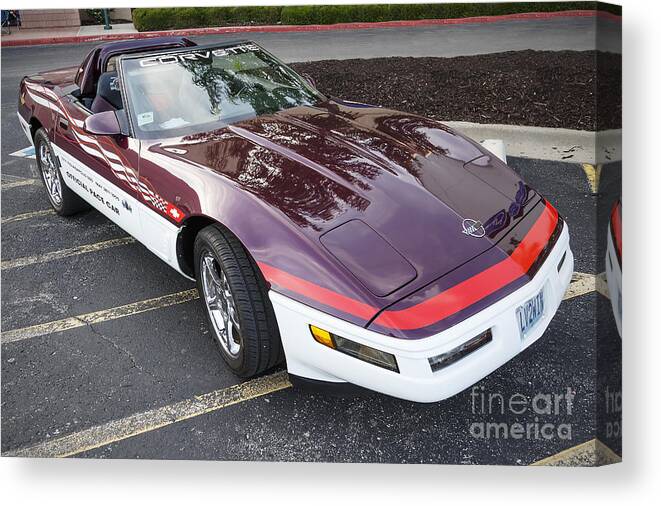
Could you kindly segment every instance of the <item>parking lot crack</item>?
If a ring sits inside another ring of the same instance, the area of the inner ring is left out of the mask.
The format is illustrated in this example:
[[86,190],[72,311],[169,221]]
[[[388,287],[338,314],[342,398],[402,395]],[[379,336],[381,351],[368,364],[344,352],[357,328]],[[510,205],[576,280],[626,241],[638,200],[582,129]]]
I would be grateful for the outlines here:
[[135,357],[131,351],[117,343],[117,342],[96,329],[94,325],[80,318],[76,318],[88,327],[95,335],[118,351],[129,359],[132,367],[152,377],[155,381],[159,381],[154,374],[149,371],[147,371],[140,365],[138,363]]

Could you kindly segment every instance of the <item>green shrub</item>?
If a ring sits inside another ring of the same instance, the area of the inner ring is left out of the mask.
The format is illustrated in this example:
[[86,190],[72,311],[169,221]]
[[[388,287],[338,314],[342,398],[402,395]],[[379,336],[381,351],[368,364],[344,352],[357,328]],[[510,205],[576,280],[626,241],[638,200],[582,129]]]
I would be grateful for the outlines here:
[[[598,2],[582,2],[553,2],[549,3],[535,2],[483,3],[464,4],[460,3],[414,4],[331,5],[301,6],[287,6],[282,9],[281,20],[283,24],[331,24],[336,23],[402,20],[435,19],[443,19],[531,12],[536,12],[570,10],[592,10],[597,8]],[[599,4],[600,9],[620,13],[619,6]]]
[[573,2],[523,2],[489,3],[384,4],[350,5],[328,5],[270,6],[154,8],[133,8],[133,23],[138,31],[148,31],[205,27],[241,25],[268,25],[281,23],[294,25],[347,23],[352,22],[372,22],[398,20],[443,19],[531,12],[546,12],[566,10],[603,10],[621,15],[621,6],[591,2]]
[[103,9],[85,9],[85,13],[87,14],[94,24],[104,24],[105,22],[105,18],[103,13]]
[[276,6],[259,7],[253,6],[244,6],[240,7],[210,7],[190,8],[186,7],[176,8],[136,8],[132,10],[133,22],[138,31],[148,31],[205,27],[238,25],[257,24],[263,25],[276,24],[280,21],[282,7]]

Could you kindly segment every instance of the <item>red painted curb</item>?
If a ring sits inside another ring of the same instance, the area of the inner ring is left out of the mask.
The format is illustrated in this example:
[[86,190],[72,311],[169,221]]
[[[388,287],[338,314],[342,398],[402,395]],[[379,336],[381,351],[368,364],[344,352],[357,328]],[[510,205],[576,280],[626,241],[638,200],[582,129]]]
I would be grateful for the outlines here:
[[512,20],[522,20],[579,17],[598,17],[615,21],[621,21],[621,16],[602,11],[585,10],[521,13],[503,15],[445,19],[433,19],[375,22],[342,23],[329,25],[277,25],[237,26],[202,28],[170,30],[146,32],[74,36],[49,37],[30,39],[19,39],[7,41],[0,39],[0,46],[5,47],[56,44],[67,44],[83,42],[105,41],[148,38],[163,36],[195,36],[236,33],[275,32],[300,32],[386,28],[483,23],[488,23]]

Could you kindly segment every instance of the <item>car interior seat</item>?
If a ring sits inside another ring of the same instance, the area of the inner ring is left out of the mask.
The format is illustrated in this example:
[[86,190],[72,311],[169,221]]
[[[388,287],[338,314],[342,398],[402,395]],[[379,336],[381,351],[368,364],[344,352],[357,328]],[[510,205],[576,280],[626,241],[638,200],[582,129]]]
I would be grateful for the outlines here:
[[102,73],[99,78],[97,86],[97,92],[91,106],[92,113],[96,113],[113,110],[119,110],[123,108],[118,79],[117,72],[113,71]]

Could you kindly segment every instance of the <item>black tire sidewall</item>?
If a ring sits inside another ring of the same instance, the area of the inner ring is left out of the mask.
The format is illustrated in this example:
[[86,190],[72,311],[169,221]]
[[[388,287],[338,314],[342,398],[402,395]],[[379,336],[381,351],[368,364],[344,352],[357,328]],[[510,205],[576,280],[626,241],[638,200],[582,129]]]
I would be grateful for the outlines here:
[[[236,293],[235,290],[235,276],[230,275],[228,271],[238,267],[231,264],[231,260],[227,258],[227,254],[223,255],[215,241],[210,241],[206,236],[202,236],[195,244],[195,271],[198,291],[200,295],[209,327],[209,331],[214,335],[215,332],[205,300],[200,266],[200,261],[204,254],[209,252],[213,255],[221,269],[225,272],[232,294]],[[213,339],[218,351],[224,360],[234,372],[241,376],[245,374],[246,369],[249,369],[249,365],[245,363],[246,355],[246,346],[250,346],[249,337],[242,333],[242,340],[240,350],[237,356],[233,357],[227,353],[219,341],[218,336],[213,335]],[[241,329],[245,329],[244,320],[244,312],[235,299],[234,302],[238,312],[238,317]]]

